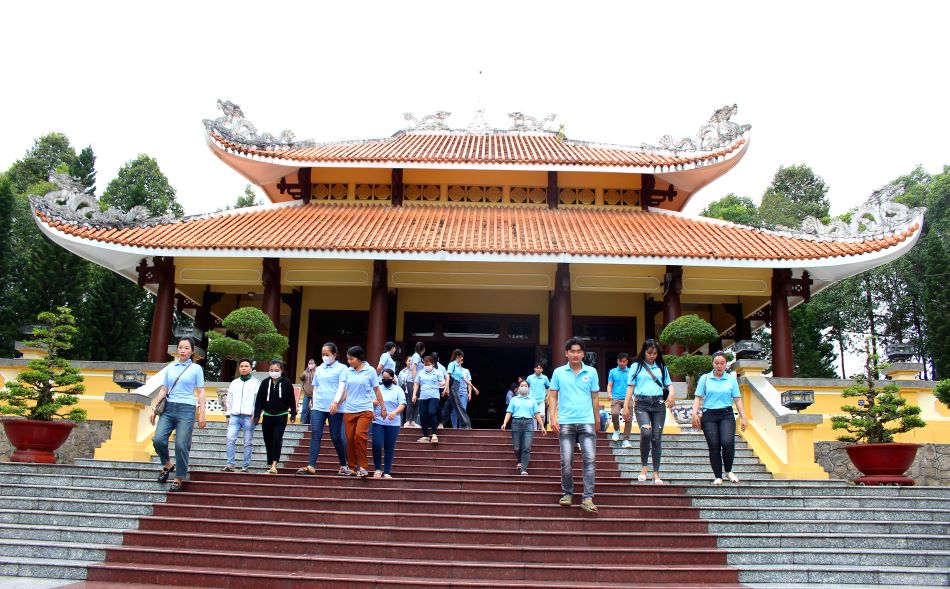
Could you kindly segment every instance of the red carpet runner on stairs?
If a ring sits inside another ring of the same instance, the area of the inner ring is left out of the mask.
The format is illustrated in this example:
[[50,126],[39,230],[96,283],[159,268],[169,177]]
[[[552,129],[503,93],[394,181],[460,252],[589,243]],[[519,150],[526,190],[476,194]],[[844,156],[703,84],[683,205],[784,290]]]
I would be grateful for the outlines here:
[[518,476],[508,432],[481,430],[443,431],[438,446],[416,442],[420,429],[403,429],[398,442],[392,480],[337,477],[334,451],[327,436],[323,441],[317,476],[296,476],[291,474],[306,464],[309,438],[303,439],[279,475],[195,472],[183,493],[169,494],[167,503],[155,505],[154,515],[141,518],[139,530],[125,532],[124,545],[109,549],[105,563],[90,565],[88,581],[238,588],[396,588],[427,587],[600,588],[701,586],[738,588],[738,571],[726,565],[726,557],[682,489],[672,485],[632,484],[621,477],[605,436],[598,438],[596,502],[601,512],[590,515],[579,509],[582,470],[579,455],[575,458],[576,502],[570,509],[556,505],[560,494],[559,456],[556,436],[535,437],[529,477]]

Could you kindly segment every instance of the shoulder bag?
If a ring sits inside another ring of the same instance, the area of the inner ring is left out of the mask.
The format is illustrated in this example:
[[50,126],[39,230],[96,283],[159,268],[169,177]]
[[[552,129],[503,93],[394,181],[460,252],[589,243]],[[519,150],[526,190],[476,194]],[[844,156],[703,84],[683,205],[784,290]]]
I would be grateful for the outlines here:
[[164,397],[157,402],[153,412],[156,416],[160,416],[164,413],[166,409],[168,396],[177,384],[177,383],[183,375],[191,367],[189,365],[177,376],[170,388],[168,388]]
[[[646,369],[655,383],[661,388],[663,400],[666,401],[670,395],[669,387],[664,385],[653,373],[649,366],[641,365],[642,367]],[[661,373],[663,368],[666,368],[662,366]]]

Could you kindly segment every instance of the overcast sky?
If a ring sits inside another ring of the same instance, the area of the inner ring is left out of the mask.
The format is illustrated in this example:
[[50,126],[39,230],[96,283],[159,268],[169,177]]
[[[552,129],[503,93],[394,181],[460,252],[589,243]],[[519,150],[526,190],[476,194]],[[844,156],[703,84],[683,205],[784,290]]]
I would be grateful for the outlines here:
[[732,192],[758,200],[779,166],[806,162],[829,184],[833,215],[853,207],[881,185],[921,164],[932,173],[950,163],[950,126],[946,88],[948,2],[741,2],[725,8],[717,2],[466,2],[412,3],[162,2],[32,2],[0,3],[0,60],[2,64],[0,170],[22,157],[35,138],[49,131],[63,131],[78,149],[91,144],[96,152],[100,193],[122,164],[142,152],[157,158],[188,214],[211,211],[234,202],[247,182],[213,156],[204,142],[201,118],[215,118],[217,97],[236,102],[261,131],[293,130],[298,137],[326,141],[388,136],[405,127],[402,112],[452,111],[451,126],[466,127],[480,100],[491,125],[507,128],[510,110],[537,116],[556,112],[569,138],[631,145],[694,134],[716,108],[737,102],[736,122],[753,124],[747,157],[730,173],[698,194],[686,210],[698,213],[707,202]]

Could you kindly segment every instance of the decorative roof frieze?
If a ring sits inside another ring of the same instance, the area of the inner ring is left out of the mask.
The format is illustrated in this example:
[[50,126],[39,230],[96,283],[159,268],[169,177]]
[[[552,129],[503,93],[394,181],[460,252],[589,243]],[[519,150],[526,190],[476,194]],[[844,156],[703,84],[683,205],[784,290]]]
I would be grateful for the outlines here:
[[54,219],[68,224],[93,228],[120,228],[150,226],[173,223],[176,219],[173,215],[151,216],[147,208],[138,205],[125,212],[115,208],[101,209],[100,202],[94,197],[84,193],[84,188],[77,179],[63,173],[51,174],[49,181],[59,188],[49,192],[43,196],[34,196],[29,199],[33,210],[44,213],[49,219]]
[[276,136],[267,132],[260,132],[254,124],[246,118],[240,106],[229,101],[223,101],[219,99],[217,103],[218,109],[222,111],[223,115],[214,120],[208,119],[203,120],[205,127],[210,131],[214,131],[225,139],[264,150],[270,151],[313,146],[315,142],[311,139],[296,142],[294,133],[286,128]]
[[905,192],[904,186],[899,184],[890,184],[872,193],[866,202],[852,211],[850,221],[834,220],[826,224],[814,217],[807,217],[802,223],[800,233],[783,227],[779,229],[795,233],[828,238],[869,239],[901,231],[916,222],[922,222],[926,208],[912,208],[894,200]]
[[751,129],[751,125],[740,125],[729,120],[737,113],[737,104],[727,105],[715,111],[706,124],[701,127],[694,137],[684,137],[676,141],[672,135],[664,135],[660,140],[658,145],[642,144],[643,149],[653,151],[670,151],[674,152],[689,151],[702,151],[715,150],[732,144],[742,137]]
[[472,122],[464,129],[454,129],[446,121],[452,114],[447,111],[440,111],[418,118],[411,112],[407,112],[402,115],[409,124],[406,131],[450,131],[460,133],[486,134],[556,133],[560,131],[548,129],[547,125],[555,120],[558,115],[551,113],[540,119],[517,111],[508,113],[508,116],[511,120],[511,126],[507,129],[494,128],[486,121],[483,107],[475,110]]

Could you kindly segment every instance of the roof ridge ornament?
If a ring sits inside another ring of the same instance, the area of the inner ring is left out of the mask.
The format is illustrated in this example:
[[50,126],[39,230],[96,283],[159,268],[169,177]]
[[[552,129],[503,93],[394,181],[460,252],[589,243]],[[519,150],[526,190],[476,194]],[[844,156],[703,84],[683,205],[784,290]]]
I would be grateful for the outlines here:
[[403,115],[404,119],[409,122],[408,130],[450,130],[450,127],[445,122],[448,117],[451,116],[451,112],[445,111],[436,111],[435,113],[424,116],[418,120],[412,112],[405,112]]
[[508,113],[508,117],[512,119],[512,125],[509,130],[517,132],[554,132],[545,128],[547,124],[552,122],[556,119],[557,115],[553,113],[546,114],[541,120],[517,111]]
[[203,123],[208,131],[214,131],[228,140],[266,150],[279,150],[291,148],[310,147],[316,145],[312,139],[300,141],[295,141],[295,135],[291,130],[286,129],[276,136],[267,132],[259,132],[256,126],[246,118],[240,106],[230,101],[217,99],[217,108],[222,111],[223,115],[213,120],[204,118]]
[[899,196],[905,193],[905,188],[903,184],[891,183],[872,193],[865,203],[852,210],[851,218],[849,223],[839,219],[831,221],[826,224],[814,217],[806,217],[802,223],[801,232],[811,236],[851,238],[868,238],[896,231],[923,217],[926,209],[922,207],[911,208],[894,200]]
[[65,173],[53,173],[48,180],[59,188],[41,196],[34,196],[29,199],[34,210],[43,212],[53,218],[75,225],[81,225],[89,227],[101,227],[120,228],[161,224],[177,220],[173,215],[151,216],[149,210],[143,206],[136,206],[127,211],[112,208],[102,211],[99,202],[96,198],[83,192],[84,188],[78,180]]
[[684,137],[676,141],[672,135],[664,135],[660,140],[658,146],[642,143],[642,149],[653,151],[688,151],[713,150],[725,147],[732,144],[751,129],[751,124],[740,125],[729,120],[738,112],[737,104],[723,106],[714,112],[706,124],[701,127],[694,137]]

